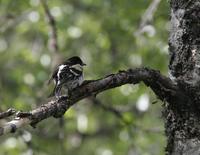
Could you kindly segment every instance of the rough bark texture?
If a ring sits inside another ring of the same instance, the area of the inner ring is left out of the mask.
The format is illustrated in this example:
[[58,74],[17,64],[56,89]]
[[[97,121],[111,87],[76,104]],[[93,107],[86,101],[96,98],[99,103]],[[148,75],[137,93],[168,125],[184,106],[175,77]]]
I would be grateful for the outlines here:
[[81,86],[75,89],[70,93],[70,97],[63,97],[58,100],[52,100],[34,110],[30,111],[30,113],[19,113],[15,119],[3,125],[0,129],[0,136],[7,133],[12,133],[22,126],[30,124],[30,125],[35,126],[39,122],[51,116],[58,117],[62,116],[68,108],[82,99],[92,95],[95,95],[106,90],[114,88],[126,84],[134,84],[138,83],[142,81],[153,90],[158,97],[162,100],[172,103],[181,102],[184,100],[184,95],[181,90],[178,89],[177,85],[173,83],[170,79],[160,74],[158,71],[146,68],[139,68],[135,69],[130,69],[126,71],[119,71],[118,73],[109,75],[103,78],[98,80],[88,81],[84,82]]
[[168,144],[166,148],[167,154],[182,155],[196,155],[200,154],[200,0],[171,0],[170,4],[171,6],[171,31],[169,40],[170,60],[169,68],[172,76],[175,81],[180,89],[182,89],[184,93],[188,98],[182,102],[178,102],[174,104],[169,103],[165,108],[164,115],[166,119],[165,123],[166,129],[166,133],[168,137]]

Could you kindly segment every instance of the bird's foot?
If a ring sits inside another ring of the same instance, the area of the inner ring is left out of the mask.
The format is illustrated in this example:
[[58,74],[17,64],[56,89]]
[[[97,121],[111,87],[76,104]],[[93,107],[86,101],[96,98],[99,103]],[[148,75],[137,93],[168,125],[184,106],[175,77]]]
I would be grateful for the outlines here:
[[62,100],[65,100],[69,98],[69,96],[67,95],[64,95],[57,97],[58,102]]

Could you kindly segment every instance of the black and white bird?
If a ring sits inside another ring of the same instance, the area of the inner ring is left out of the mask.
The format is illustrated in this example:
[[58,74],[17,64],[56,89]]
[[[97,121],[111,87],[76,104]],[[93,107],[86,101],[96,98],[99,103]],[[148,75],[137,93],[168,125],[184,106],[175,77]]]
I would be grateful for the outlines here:
[[75,56],[68,59],[58,66],[54,71],[48,83],[50,83],[53,79],[55,83],[55,87],[53,91],[50,96],[56,96],[58,99],[61,95],[61,91],[62,87],[66,89],[69,96],[70,91],[75,88],[81,85],[83,81],[83,66],[87,65],[77,56]]

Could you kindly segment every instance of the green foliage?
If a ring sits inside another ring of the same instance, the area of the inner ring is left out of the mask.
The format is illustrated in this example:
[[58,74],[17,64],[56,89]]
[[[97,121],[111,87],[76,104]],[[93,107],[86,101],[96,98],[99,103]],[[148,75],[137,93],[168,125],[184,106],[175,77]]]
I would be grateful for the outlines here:
[[[28,155],[34,154],[41,155],[68,154],[81,155],[85,154],[90,155],[122,155],[126,154],[159,155],[164,153],[165,140],[163,122],[161,118],[161,107],[159,103],[152,105],[151,103],[156,100],[156,96],[142,84],[134,86],[128,85],[104,92],[96,97],[103,104],[124,111],[122,115],[123,119],[95,104],[90,99],[85,99],[71,108],[64,116],[64,124],[60,125],[59,120],[51,118],[40,123],[36,129],[29,127],[20,131],[13,135],[3,136],[0,141],[0,154],[5,155],[25,154]],[[143,66],[147,66],[161,70],[162,73],[166,74],[168,61],[167,48],[169,6],[166,1],[162,1],[154,15],[153,21],[149,23],[151,29],[137,36],[141,17],[149,5],[151,1],[143,0],[75,0],[59,1],[48,1],[48,5],[56,21],[58,38],[59,52],[63,59],[76,55],[81,56],[86,63],[85,74],[86,79],[96,79],[121,70]],[[15,0],[0,0],[0,101],[1,104],[0,109],[3,111],[12,107],[18,110],[28,111],[43,103],[46,99],[52,88],[46,85],[51,69],[51,63],[55,58],[48,48],[50,30],[42,7],[38,0],[21,1]],[[137,108],[143,98],[146,103],[149,98],[149,106],[145,111],[141,111]]]

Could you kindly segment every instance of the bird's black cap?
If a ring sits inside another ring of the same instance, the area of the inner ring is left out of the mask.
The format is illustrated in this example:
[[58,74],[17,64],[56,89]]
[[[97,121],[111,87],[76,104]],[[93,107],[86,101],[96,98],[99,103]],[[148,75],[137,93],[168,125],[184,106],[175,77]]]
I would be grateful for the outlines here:
[[76,56],[74,56],[68,59],[63,63],[72,65],[76,64],[79,64],[83,66],[87,65],[84,63],[83,62],[80,57]]

